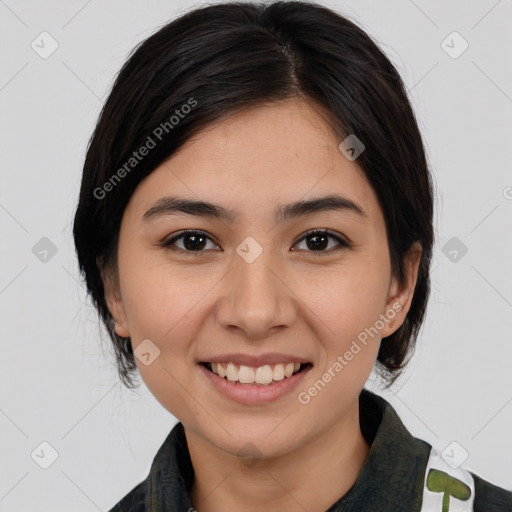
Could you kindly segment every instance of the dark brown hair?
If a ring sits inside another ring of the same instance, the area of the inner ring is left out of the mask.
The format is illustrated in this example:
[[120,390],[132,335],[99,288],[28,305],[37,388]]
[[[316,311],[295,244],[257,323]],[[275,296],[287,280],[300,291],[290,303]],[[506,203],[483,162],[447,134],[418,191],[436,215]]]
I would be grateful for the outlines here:
[[[273,3],[229,2],[197,8],[168,23],[136,47],[118,74],[88,145],[74,225],[74,237],[80,270],[84,276],[88,290],[113,342],[120,376],[126,387],[132,387],[136,367],[130,339],[115,334],[113,318],[106,303],[102,272],[117,271],[117,246],[121,221],[126,205],[139,183],[189,139],[207,126],[248,108],[296,97],[304,98],[317,106],[341,141],[353,133],[366,147],[356,160],[377,195],[385,217],[392,271],[402,284],[404,280],[404,258],[414,241],[419,241],[423,249],[412,303],[404,323],[390,336],[382,340],[377,360],[377,368],[390,386],[410,359],[425,314],[430,290],[430,267],[433,239],[433,187],[422,139],[401,78],[391,62],[366,33],[354,23],[334,11],[315,3],[302,1],[278,1]],[[156,143],[143,158],[132,161],[133,153],[150,140]]]

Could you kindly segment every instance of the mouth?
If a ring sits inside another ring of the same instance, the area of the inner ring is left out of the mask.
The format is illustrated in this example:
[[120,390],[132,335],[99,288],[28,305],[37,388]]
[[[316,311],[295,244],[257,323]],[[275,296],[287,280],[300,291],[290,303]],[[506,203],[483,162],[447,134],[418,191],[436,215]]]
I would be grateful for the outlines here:
[[201,362],[200,364],[210,372],[225,380],[237,385],[254,387],[259,386],[271,386],[277,383],[291,378],[300,373],[308,371],[312,367],[312,363],[281,363],[270,365],[264,365],[259,367],[255,367],[240,365],[230,362],[219,363],[215,362]]

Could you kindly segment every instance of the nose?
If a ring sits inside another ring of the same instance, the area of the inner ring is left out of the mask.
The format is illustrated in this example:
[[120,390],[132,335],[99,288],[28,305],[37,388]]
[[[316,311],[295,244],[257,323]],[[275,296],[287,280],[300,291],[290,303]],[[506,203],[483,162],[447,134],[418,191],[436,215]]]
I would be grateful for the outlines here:
[[296,317],[297,305],[297,299],[292,290],[291,284],[287,280],[284,269],[264,251],[258,258],[250,263],[235,255],[233,267],[224,281],[220,303],[217,308],[217,320],[222,327],[234,331],[239,330],[246,338],[259,339],[268,337],[276,331],[281,330],[292,325]]

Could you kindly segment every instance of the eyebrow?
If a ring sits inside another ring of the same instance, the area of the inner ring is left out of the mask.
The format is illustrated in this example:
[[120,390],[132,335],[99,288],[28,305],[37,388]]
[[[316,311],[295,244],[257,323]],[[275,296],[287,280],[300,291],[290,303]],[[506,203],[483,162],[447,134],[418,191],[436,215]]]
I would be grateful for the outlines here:
[[[171,196],[166,196],[159,199],[142,217],[143,221],[149,221],[158,217],[182,213],[203,217],[215,218],[232,222],[238,217],[234,210],[213,203],[197,200],[193,200]],[[274,213],[275,221],[279,223],[294,218],[311,214],[322,211],[336,211],[356,215],[365,219],[370,219],[367,211],[361,206],[346,197],[336,194],[324,196],[304,201],[299,201],[278,207]]]

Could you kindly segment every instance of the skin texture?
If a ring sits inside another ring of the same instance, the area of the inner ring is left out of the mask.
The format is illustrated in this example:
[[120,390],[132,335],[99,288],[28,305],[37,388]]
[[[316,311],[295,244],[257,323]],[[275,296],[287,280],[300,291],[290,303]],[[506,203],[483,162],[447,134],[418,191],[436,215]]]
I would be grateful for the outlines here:
[[[262,106],[232,116],[196,136],[138,185],[124,213],[119,240],[117,278],[107,279],[107,301],[115,319],[117,334],[131,337],[134,350],[146,338],[159,347],[160,355],[148,367],[136,359],[140,375],[157,400],[184,425],[195,474],[192,498],[198,512],[233,510],[266,511],[324,511],[353,485],[370,450],[360,431],[358,397],[376,360],[381,338],[391,335],[405,320],[416,282],[420,249],[417,245],[407,261],[407,283],[402,287],[392,278],[384,217],[374,192],[355,161],[348,160],[337,148],[340,143],[312,103],[296,99]],[[242,405],[218,393],[201,372],[196,362],[227,351],[256,355],[274,351],[301,356],[314,363],[299,389],[267,405]],[[141,216],[165,194],[209,201],[237,211],[235,222],[183,214],[166,215],[144,222]],[[276,224],[273,210],[281,205],[334,193],[350,198],[369,212],[366,219],[341,211],[322,211]],[[297,400],[297,393],[309,389],[350,347],[353,340],[399,302],[401,309],[306,406]],[[175,241],[176,251],[160,244],[185,229],[200,229],[209,236],[199,250],[186,251],[186,237]],[[309,229],[328,229],[352,242],[352,247],[342,247],[335,239],[327,238],[329,244],[318,250],[304,234]],[[264,250],[250,265],[235,250],[248,235],[254,238]],[[238,456],[257,453],[249,466]]]

